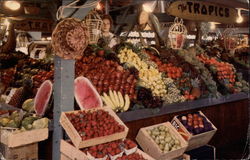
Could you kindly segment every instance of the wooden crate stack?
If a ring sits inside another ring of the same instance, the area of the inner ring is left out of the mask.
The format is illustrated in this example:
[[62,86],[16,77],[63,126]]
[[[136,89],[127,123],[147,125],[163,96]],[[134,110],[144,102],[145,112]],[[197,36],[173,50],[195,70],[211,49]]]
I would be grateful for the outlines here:
[[2,153],[2,156],[7,160],[24,160],[22,159],[29,160],[37,160],[38,158],[38,142],[42,141],[48,138],[48,128],[32,130],[31,131],[17,132],[11,129],[1,128],[0,131],[0,153]]
[[[111,135],[94,138],[87,140],[82,140],[82,139],[79,134],[76,130],[73,125],[67,117],[66,114],[69,113],[76,113],[79,111],[64,112],[61,114],[60,121],[61,124],[70,139],[70,141],[62,140],[61,141],[60,148],[61,156],[61,160],[88,160],[89,158],[83,151],[79,150],[88,147],[110,142],[117,140],[121,140],[126,138],[129,129],[126,126],[120,119],[112,109],[108,107],[102,107],[104,108],[90,109],[90,111],[91,111],[100,109],[108,112],[119,124],[124,126],[125,130],[124,131],[119,133],[115,133]],[[145,159],[150,160],[154,160],[153,158],[149,156],[145,153],[138,149],[137,148],[136,152],[143,156]],[[72,143],[70,143],[71,140]]]
[[[146,127],[140,129],[137,135],[136,140],[143,150],[143,151],[147,153],[154,158],[158,160],[175,159],[186,159],[186,160],[190,159],[190,156],[183,154],[186,150],[187,151],[206,145],[211,139],[215,133],[216,133],[217,129],[200,110],[199,114],[203,116],[209,123],[211,123],[213,129],[209,131],[195,135],[191,134],[184,126],[177,117],[176,115],[171,122],[167,122],[150,126]],[[182,148],[167,152],[162,152],[159,147],[153,139],[152,139],[147,131],[156,127],[161,126],[161,125],[165,125],[169,130],[171,134],[175,136],[181,143]]]

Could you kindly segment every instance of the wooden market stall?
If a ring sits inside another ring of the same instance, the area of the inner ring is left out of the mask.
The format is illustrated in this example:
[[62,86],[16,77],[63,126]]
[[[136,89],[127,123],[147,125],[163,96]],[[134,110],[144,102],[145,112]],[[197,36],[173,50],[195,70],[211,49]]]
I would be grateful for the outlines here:
[[[233,92],[214,97],[210,96],[203,97],[192,101],[191,99],[187,101],[168,104],[162,104],[156,108],[147,108],[131,109],[125,112],[117,113],[118,117],[125,123],[129,130],[127,137],[135,141],[137,134],[141,128],[161,123],[172,120],[175,116],[200,111],[208,118],[217,129],[215,134],[209,143],[216,149],[216,158],[238,158],[245,157],[248,152],[245,148],[249,143],[249,91],[245,92]],[[49,135],[47,140],[38,143],[39,153],[39,159],[53,160],[60,159],[61,155],[60,147],[61,143],[65,144],[66,148],[71,146],[61,139],[69,139],[63,130],[60,121],[61,112],[73,111],[76,107],[74,99],[74,80],[78,73],[76,72],[79,61],[72,58],[67,58],[69,55],[58,53],[67,51],[64,47],[61,51],[59,48],[56,52],[53,60],[54,64],[54,78],[50,77],[54,82],[53,86],[54,90],[53,97],[53,110],[50,110],[50,116],[53,117],[49,127]],[[156,13],[155,17],[159,19],[161,23],[168,22],[174,22],[174,16],[188,20],[180,25],[187,25],[188,30],[192,28],[187,24],[195,24],[191,21],[198,20],[210,21],[214,20],[223,23],[227,23],[238,16],[235,8],[240,8],[246,12],[245,2],[223,1],[218,2],[213,0],[207,0],[204,2],[198,2],[191,0],[185,8],[184,1],[177,1],[175,5],[166,6],[170,8],[168,13],[170,16],[165,13]],[[52,19],[40,20],[24,20],[18,23],[14,23],[15,28],[24,31],[34,31],[41,30],[50,34],[53,27],[55,32],[60,29],[54,27],[60,19],[60,23],[65,20],[64,16],[69,16],[73,18],[84,19],[89,12],[95,8],[98,2],[90,0],[73,2],[70,0],[63,0],[61,5],[65,8],[61,8],[55,17],[56,9],[53,7],[46,11],[41,13],[47,17],[52,14]],[[136,24],[138,13],[130,12],[142,4],[134,1],[113,1],[108,8],[108,1],[103,2],[106,7],[105,13],[108,13],[116,19],[116,26],[115,30],[117,33],[128,23],[128,32],[136,28]],[[245,80],[249,81],[249,68],[239,63],[235,64],[233,58],[228,61],[223,59],[224,62],[232,63],[238,71],[242,72]],[[156,44],[163,44],[155,21],[152,21],[152,15],[150,15],[151,24],[156,38]],[[221,7],[223,11],[223,15],[219,12],[213,14],[220,15],[220,17],[215,17],[211,15],[215,10],[211,6]],[[193,40],[198,44],[201,40],[202,35],[192,31],[189,32],[194,34],[201,39]],[[201,7],[199,11],[197,3],[201,6],[207,7],[206,14],[199,15],[198,12],[206,12]],[[6,48],[12,50],[12,46],[5,43],[4,47],[0,46],[0,51]],[[219,24],[218,28],[226,28],[225,24]],[[0,108],[4,108],[7,105],[4,103],[0,103]],[[210,75],[212,79],[216,77],[216,72]],[[213,70],[206,64],[209,72],[213,72]],[[248,20],[244,25],[249,28]],[[225,6],[219,6],[222,4],[228,4]],[[71,26],[74,23],[67,22]],[[58,37],[58,43],[62,43]],[[50,3],[46,1],[41,3]],[[236,27],[242,27],[241,24]],[[142,38],[141,34],[139,37],[138,39]],[[148,39],[152,40],[152,36]],[[224,84],[222,88],[226,88]],[[243,17],[246,18],[244,13]],[[56,34],[54,33],[53,39]],[[76,8],[74,5],[78,5]]]

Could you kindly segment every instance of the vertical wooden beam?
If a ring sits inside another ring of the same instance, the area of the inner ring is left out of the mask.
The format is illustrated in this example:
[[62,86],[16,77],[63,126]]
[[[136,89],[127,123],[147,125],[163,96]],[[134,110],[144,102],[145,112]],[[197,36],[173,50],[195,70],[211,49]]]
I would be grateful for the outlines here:
[[[74,110],[74,89],[75,67],[75,60],[65,60],[61,58],[56,56],[54,60],[55,67],[54,82],[54,101],[53,120],[54,118],[53,125],[54,128],[53,133],[53,151],[52,156],[53,160],[60,160],[60,141],[63,137],[63,132],[60,124],[59,121],[61,114],[61,112],[66,111]],[[78,9],[75,13],[75,8],[70,8],[66,9],[64,14],[69,15],[73,14],[74,13],[71,17],[82,19],[94,8],[97,6],[92,5],[94,6],[92,6],[88,8],[82,8]],[[90,3],[97,2],[97,0],[87,0],[84,4]],[[66,5],[69,0],[63,0],[62,4]]]
[[202,35],[201,27],[201,23],[197,22],[196,25],[196,30],[197,28],[196,33],[195,46],[198,45],[202,44],[201,43]]
[[74,110],[74,75],[74,69],[75,61],[73,60],[65,60],[57,56],[56,56],[54,60],[55,67],[54,84],[54,108],[53,112],[54,116],[53,117],[54,121],[53,127],[54,125],[53,136],[53,160],[60,160],[60,140],[62,139],[63,135],[63,131],[59,122],[60,116],[61,116],[61,112]]
[[109,7],[108,0],[105,0],[105,14],[109,14]]

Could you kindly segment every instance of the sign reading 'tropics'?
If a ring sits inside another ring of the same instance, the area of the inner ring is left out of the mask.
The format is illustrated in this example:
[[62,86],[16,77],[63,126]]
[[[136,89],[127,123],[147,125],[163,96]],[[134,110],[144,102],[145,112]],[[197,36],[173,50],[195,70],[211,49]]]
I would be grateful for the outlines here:
[[214,22],[227,23],[225,24],[235,23],[237,16],[237,10],[233,8],[226,7],[221,5],[210,3],[202,1],[192,0],[179,0],[181,1],[176,1],[170,4],[170,5],[167,9],[168,14],[181,18],[191,20],[203,21]]

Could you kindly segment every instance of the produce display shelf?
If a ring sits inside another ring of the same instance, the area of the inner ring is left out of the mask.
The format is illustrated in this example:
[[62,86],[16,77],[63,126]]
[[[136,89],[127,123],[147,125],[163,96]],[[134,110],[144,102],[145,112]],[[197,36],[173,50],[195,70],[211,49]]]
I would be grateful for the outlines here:
[[209,98],[199,99],[194,101],[190,101],[179,103],[164,105],[164,106],[160,108],[148,109],[148,108],[131,111],[124,112],[122,113],[118,113],[118,115],[122,120],[123,122],[127,122],[134,121],[147,118],[159,116],[167,114],[172,113],[189,110],[196,109],[220,104],[232,102],[245,99],[250,98],[250,94],[248,94],[241,92],[242,93],[231,94],[226,96],[222,96],[218,98]]
[[[218,98],[208,98],[200,99],[193,101],[172,104],[164,105],[163,107],[159,108],[150,109],[148,108],[130,111],[119,113],[117,114],[122,121],[125,122],[129,122],[147,118],[159,116],[172,113],[184,111],[206,107],[220,104],[232,102],[241,100],[246,99],[250,99],[250,94],[248,94],[241,92],[242,93],[231,94],[226,96],[222,96]],[[0,108],[3,109],[10,109],[13,108],[9,105],[4,103],[0,103]],[[49,131],[53,131],[53,119],[49,124]]]

